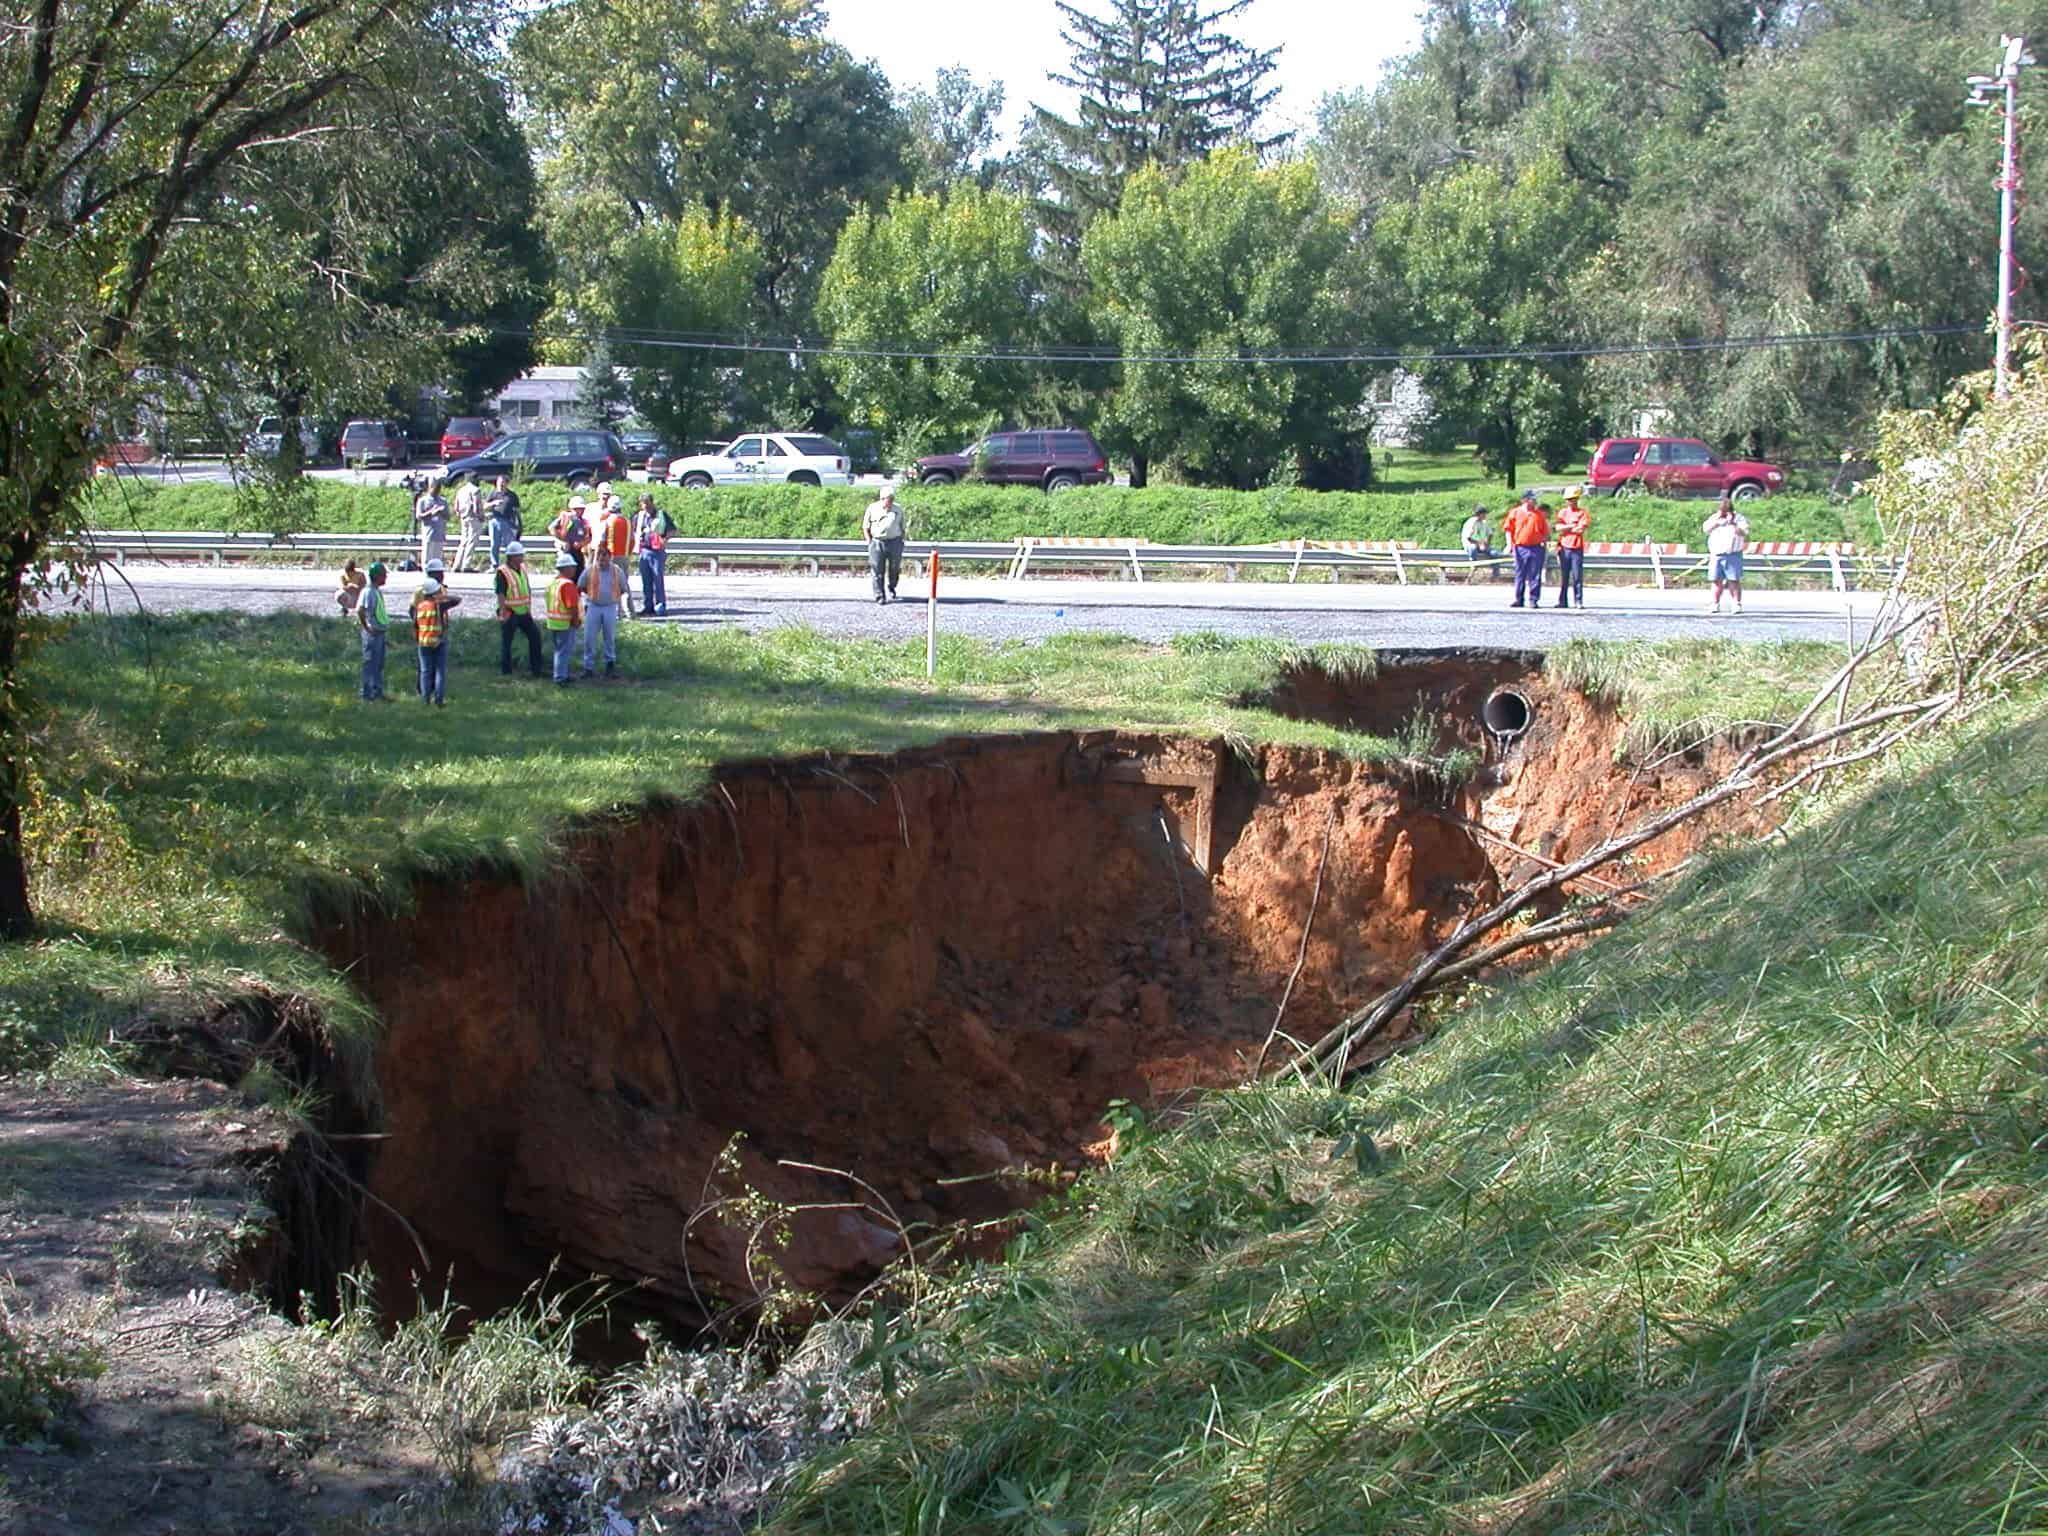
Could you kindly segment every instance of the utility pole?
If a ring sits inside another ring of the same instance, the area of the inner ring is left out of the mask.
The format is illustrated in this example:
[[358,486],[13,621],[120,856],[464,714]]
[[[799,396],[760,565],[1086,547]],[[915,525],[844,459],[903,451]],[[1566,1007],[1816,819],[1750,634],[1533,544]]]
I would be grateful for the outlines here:
[[[2014,241],[2021,173],[2018,152],[2017,92],[2020,68],[2036,63],[2026,50],[2024,38],[2001,36],[2002,58],[1997,76],[1969,76],[1970,105],[2002,107],[2004,119],[2001,171],[1996,183],[2000,192],[1999,288],[1996,314],[1995,397],[2003,400],[2010,392],[2010,357],[2013,298],[2017,280]],[[2003,91],[2002,103],[1988,93]]]

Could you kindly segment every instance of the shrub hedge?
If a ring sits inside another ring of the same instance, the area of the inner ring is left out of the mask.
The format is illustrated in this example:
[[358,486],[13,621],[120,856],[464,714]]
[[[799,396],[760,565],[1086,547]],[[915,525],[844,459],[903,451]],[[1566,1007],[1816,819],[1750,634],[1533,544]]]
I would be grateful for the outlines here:
[[[912,537],[948,540],[1003,540],[1022,536],[1129,537],[1170,544],[1260,544],[1301,538],[1411,540],[1435,549],[1455,546],[1459,527],[1479,499],[1498,516],[1511,499],[1503,492],[1391,492],[1229,491],[1180,486],[1082,488],[1056,496],[1018,487],[912,485],[898,492]],[[875,493],[871,488],[748,487],[691,492],[658,485],[652,492],[690,537],[856,537],[862,509]],[[94,493],[89,517],[97,527],[163,530],[258,529],[229,486],[213,484],[157,487],[103,479]],[[1836,505],[1819,496],[1782,496],[1748,506],[1755,538],[1850,541],[1865,549],[1881,549],[1880,531],[1867,499]],[[1592,500],[1593,538],[1612,541],[1651,539],[1699,547],[1708,503],[1649,499],[1620,502]],[[406,534],[409,529],[407,498],[401,489],[317,481],[315,525],[320,531]],[[566,503],[568,492],[559,484],[535,483],[520,487],[527,529],[537,529]],[[628,504],[646,487],[629,485]]]

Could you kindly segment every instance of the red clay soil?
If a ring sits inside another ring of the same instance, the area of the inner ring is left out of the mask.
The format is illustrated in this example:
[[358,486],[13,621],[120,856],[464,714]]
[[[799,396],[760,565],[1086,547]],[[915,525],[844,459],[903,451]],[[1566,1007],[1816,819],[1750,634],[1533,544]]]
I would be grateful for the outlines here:
[[[691,1317],[756,1293],[767,1256],[800,1287],[847,1296],[901,1249],[896,1229],[1012,1214],[1043,1191],[999,1170],[1084,1162],[1112,1098],[1155,1106],[1190,1087],[1242,1080],[1273,1025],[1322,870],[1309,945],[1282,1027],[1310,1039],[1389,982],[1521,862],[1475,834],[1473,824],[1552,857],[1569,857],[1635,807],[1684,794],[1692,769],[1635,778],[1611,765],[1614,722],[1580,699],[1554,697],[1526,662],[1506,673],[1537,704],[1537,726],[1479,785],[1451,793],[1314,749],[1268,748],[1249,766],[1214,743],[1072,733],[956,742],[902,757],[739,765],[698,804],[583,833],[563,874],[530,889],[495,878],[426,884],[405,917],[366,916],[327,937],[387,1022],[378,1071],[384,1107],[364,1221],[369,1260],[390,1281],[428,1267],[479,1306],[507,1299],[559,1258],[570,1269],[645,1283],[649,1308]],[[780,1251],[730,1201],[750,1188],[801,1211]],[[1129,779],[1214,776],[1212,879],[1196,867],[1201,789]],[[785,1163],[844,1170],[861,1184]]]

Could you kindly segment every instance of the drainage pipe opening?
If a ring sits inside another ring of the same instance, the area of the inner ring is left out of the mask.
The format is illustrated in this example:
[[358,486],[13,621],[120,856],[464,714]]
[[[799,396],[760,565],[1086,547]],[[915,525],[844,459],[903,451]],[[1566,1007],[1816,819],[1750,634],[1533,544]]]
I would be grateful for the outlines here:
[[1481,710],[1481,722],[1490,733],[1504,739],[1513,739],[1527,730],[1533,718],[1533,708],[1527,696],[1514,688],[1499,688],[1488,696]]

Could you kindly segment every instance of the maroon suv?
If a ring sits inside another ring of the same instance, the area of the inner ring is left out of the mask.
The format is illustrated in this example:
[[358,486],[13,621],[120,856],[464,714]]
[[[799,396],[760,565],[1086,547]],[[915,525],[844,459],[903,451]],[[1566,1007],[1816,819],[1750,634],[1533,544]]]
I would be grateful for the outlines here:
[[445,426],[439,442],[440,457],[445,462],[483,452],[500,436],[493,421],[484,417],[452,417]]
[[948,484],[970,476],[991,483],[1033,485],[1049,492],[1064,491],[1083,484],[1106,484],[1110,479],[1104,454],[1090,433],[1080,428],[995,433],[958,453],[929,456],[916,461],[916,477],[923,484]]
[[1594,491],[1615,495],[1648,494],[1671,497],[1731,495],[1735,500],[1749,499],[1784,490],[1784,470],[1759,461],[1721,459],[1700,440],[1658,437],[1603,439],[1589,464],[1587,482]]

